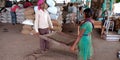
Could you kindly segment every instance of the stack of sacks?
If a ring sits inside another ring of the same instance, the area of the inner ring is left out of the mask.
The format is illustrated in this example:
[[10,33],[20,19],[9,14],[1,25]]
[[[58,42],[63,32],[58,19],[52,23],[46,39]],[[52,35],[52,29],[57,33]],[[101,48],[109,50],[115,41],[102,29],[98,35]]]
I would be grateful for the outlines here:
[[24,25],[22,30],[21,33],[24,34],[30,34],[33,29],[32,30],[32,26],[28,25]]
[[34,32],[32,25],[33,27],[33,23],[35,19],[34,10],[32,7],[27,7],[29,8],[26,8],[24,12],[25,18],[26,20],[21,23],[24,24],[23,28],[21,33],[26,34],[34,34],[33,30]]
[[47,3],[49,7],[54,7],[55,6],[55,2],[52,0],[46,0],[46,4]]
[[62,31],[62,19],[63,21],[62,16],[62,10],[64,10],[60,8],[62,7],[56,6],[55,8],[55,2],[52,0],[46,0],[46,1],[48,5],[49,6],[47,10],[50,14],[50,16],[52,20],[53,26],[53,30],[58,31]]
[[3,10],[0,14],[0,22],[5,23],[9,22],[7,20],[7,11],[5,11]]
[[[2,23],[12,23],[11,20],[12,19],[11,16],[11,8],[6,8],[6,11],[1,13],[1,18],[0,19]],[[16,11],[17,23],[21,23],[24,19],[24,12],[23,14],[24,9],[20,9],[19,11],[19,9]]]
[[0,12],[0,22],[2,21],[1,17],[2,18],[1,14],[2,15]]
[[119,30],[120,28],[120,17],[116,20],[115,21],[115,30]]
[[[5,13],[4,11],[0,14],[1,18],[0,16],[0,21],[3,23],[12,23],[11,20],[12,19],[11,16],[11,8],[6,8],[6,9]],[[19,9],[16,11],[17,23],[21,23],[25,20],[24,15],[24,9]]]
[[22,23],[25,19],[24,14],[24,10],[26,9],[20,9],[16,11],[17,22],[20,23]]
[[12,23],[11,20],[11,16],[10,9],[12,8],[7,8],[6,14],[7,12],[6,18],[7,16],[7,23]]
[[63,14],[62,16],[63,11],[62,13],[63,9],[62,6],[57,6],[58,11],[57,12],[58,16],[59,16],[57,20],[58,20],[58,21],[62,26],[63,20]]
[[5,0],[0,0],[0,7],[5,7]]
[[11,23],[11,18],[10,9],[12,8],[7,8],[1,11],[0,20],[2,23]]
[[29,8],[26,8],[24,12],[25,18],[26,19],[34,20],[35,18],[34,9],[31,7],[27,7]]

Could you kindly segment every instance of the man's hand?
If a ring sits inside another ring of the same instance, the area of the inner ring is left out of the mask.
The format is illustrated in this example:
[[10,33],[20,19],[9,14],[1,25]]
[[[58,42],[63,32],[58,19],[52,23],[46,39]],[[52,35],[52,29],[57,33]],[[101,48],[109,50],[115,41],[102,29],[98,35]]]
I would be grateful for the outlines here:
[[38,36],[41,34],[37,33],[34,35]]
[[72,52],[75,52],[75,47],[73,46],[71,46],[70,49]]

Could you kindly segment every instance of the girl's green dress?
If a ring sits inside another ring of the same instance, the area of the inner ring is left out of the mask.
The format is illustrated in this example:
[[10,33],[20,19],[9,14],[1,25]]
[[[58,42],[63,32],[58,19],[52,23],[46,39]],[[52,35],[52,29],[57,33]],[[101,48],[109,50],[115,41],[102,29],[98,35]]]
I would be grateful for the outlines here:
[[86,22],[80,26],[80,30],[83,29],[85,29],[85,31],[78,44],[79,54],[79,60],[88,60],[92,55],[93,51],[91,39],[91,35],[87,35],[90,34],[92,31],[93,27],[91,22],[88,21]]

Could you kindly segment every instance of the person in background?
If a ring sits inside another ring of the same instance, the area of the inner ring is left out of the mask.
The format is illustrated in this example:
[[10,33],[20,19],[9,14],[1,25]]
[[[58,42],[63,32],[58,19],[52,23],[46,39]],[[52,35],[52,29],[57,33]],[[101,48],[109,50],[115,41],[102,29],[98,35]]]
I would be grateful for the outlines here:
[[77,38],[74,43],[70,49],[73,51],[75,51],[76,45],[78,45],[78,49],[79,53],[78,52],[79,56],[79,60],[87,60],[91,59],[91,57],[93,53],[92,43],[91,38],[92,29],[94,28],[93,24],[93,20],[91,19],[92,15],[92,10],[89,8],[88,8],[84,10],[84,17],[85,19],[83,23],[81,23],[80,27],[78,28],[80,28],[78,37]]
[[14,2],[11,8],[11,17],[12,19],[11,18],[12,22],[13,25],[17,24],[16,12],[18,8],[19,10],[19,7],[17,3],[15,2]]
[[72,13],[75,13],[76,15],[77,11],[77,4],[75,2],[72,7],[73,8]]
[[72,13],[73,7],[72,9],[73,3],[69,3],[68,6],[68,13]]
[[[38,9],[35,14],[35,25],[34,23],[36,33],[37,35],[41,35],[48,34],[50,30],[50,28],[53,28],[53,25],[51,19],[47,10],[45,10],[45,0],[38,0]],[[49,44],[48,46],[49,42],[43,39],[40,39],[40,48],[41,50],[37,53],[42,53],[46,52],[49,48]]]
[[77,14],[77,4],[75,2],[72,7],[72,13],[71,20],[73,21],[71,21],[75,26]]
[[78,25],[78,36],[79,34],[79,28],[80,26],[79,25],[82,21],[84,19],[83,14],[83,10],[81,5],[78,9],[79,10],[77,14],[77,18],[76,22]]
[[71,24],[72,22],[75,26],[77,12],[77,7],[75,3],[70,3],[70,5],[68,7],[68,13],[70,14],[68,14],[70,21]]
[[26,8],[32,6],[32,3],[28,1],[30,0],[25,0],[27,1],[24,3],[24,8]]
[[75,21],[79,24],[80,21],[83,20],[83,10],[81,5],[78,9],[77,16],[77,21]]

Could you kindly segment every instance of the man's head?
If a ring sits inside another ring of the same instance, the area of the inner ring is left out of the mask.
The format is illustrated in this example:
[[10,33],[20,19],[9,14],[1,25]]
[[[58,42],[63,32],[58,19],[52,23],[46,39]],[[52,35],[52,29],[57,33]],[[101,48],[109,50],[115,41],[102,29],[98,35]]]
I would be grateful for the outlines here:
[[38,4],[38,9],[44,9],[45,7],[45,0],[38,0],[37,6]]

